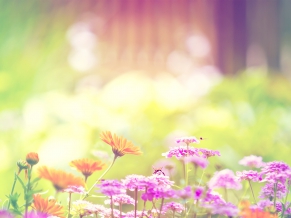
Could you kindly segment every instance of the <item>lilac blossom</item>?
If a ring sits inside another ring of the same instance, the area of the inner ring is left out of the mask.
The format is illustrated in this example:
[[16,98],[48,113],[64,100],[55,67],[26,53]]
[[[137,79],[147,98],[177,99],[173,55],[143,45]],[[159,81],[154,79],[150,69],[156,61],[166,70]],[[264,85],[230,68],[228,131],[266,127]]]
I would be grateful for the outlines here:
[[125,193],[126,192],[126,188],[122,183],[117,180],[103,180],[102,179],[101,184],[95,185],[99,187],[100,187],[100,192],[104,194],[104,195],[111,196]]
[[[32,211],[29,212],[23,217],[28,218],[48,218],[49,216],[49,215],[44,213]],[[2,216],[0,212],[0,218],[10,218],[10,216]],[[12,215],[11,217],[13,217]]]
[[146,177],[142,175],[137,175],[134,174],[126,176],[126,178],[122,180],[122,182],[128,190],[134,191],[136,188],[138,191],[145,190],[146,185],[149,185]]
[[204,192],[204,187],[200,186],[198,186],[195,188],[194,195],[194,199],[196,200],[200,199]]
[[174,183],[174,181],[169,180],[169,177],[167,176],[155,174],[146,178],[150,181],[154,181],[152,182],[155,183],[159,186],[169,187],[173,185]]
[[[109,207],[108,209],[105,209],[103,213],[103,216],[101,217],[105,218],[120,218],[120,211],[116,209],[113,209],[113,217],[112,216],[112,211]],[[121,213],[122,215],[123,218],[124,213]]]
[[180,190],[176,190],[176,196],[185,200],[185,199],[189,199],[189,198],[193,197],[193,194],[191,186],[186,186],[184,189]]
[[198,151],[198,149],[193,147],[188,147],[187,149],[187,146],[178,146],[180,147],[176,147],[170,148],[171,149],[167,152],[162,154],[162,156],[165,156],[166,158],[170,158],[174,156],[175,157],[178,159],[182,157],[191,156],[195,156],[193,155],[199,156]]
[[234,189],[238,190],[242,188],[242,186],[241,184],[235,176],[233,172],[234,171],[232,171],[228,169],[225,169],[215,173],[214,175],[210,180],[208,184],[211,189],[219,188]]
[[247,180],[255,182],[261,181],[262,179],[262,178],[258,172],[256,171],[251,171],[253,170],[245,171],[245,170],[241,172],[236,172],[237,177],[239,181]]
[[225,203],[225,201],[220,194],[210,189],[208,189],[206,193],[206,195],[204,199],[202,200],[205,204],[209,203],[208,204],[216,203],[214,204],[221,204]]
[[217,204],[213,203],[213,204],[204,205],[204,208],[206,208],[210,210],[212,215],[213,214],[224,215],[229,217],[233,217],[238,215],[239,211],[237,207],[231,203],[227,202],[228,203],[223,203]]
[[183,137],[176,139],[176,143],[178,143],[178,144],[182,142],[188,145],[192,143],[194,143],[199,144],[200,142],[197,138],[193,136],[188,136],[190,137]]
[[202,157],[207,158],[211,157],[212,156],[221,156],[220,152],[219,151],[202,148],[199,148],[199,151],[202,155]]
[[0,210],[0,218],[14,218],[14,217],[9,211],[5,210]]
[[251,156],[245,156],[241,161],[240,159],[239,164],[245,166],[253,168],[259,168],[265,165],[266,164],[262,161],[262,157],[253,155],[249,155]]
[[290,166],[283,162],[279,161],[268,162],[262,169],[261,172],[265,175],[269,173],[281,173],[287,171],[291,170],[290,169]]
[[81,186],[68,186],[67,188],[62,190],[62,192],[73,193],[84,194],[88,193],[85,191],[85,188]]
[[[150,217],[149,214],[148,216],[146,211],[136,211],[136,216],[137,218]],[[121,217],[123,218],[135,218],[135,211],[130,211],[128,212]]]
[[287,191],[286,186],[284,184],[280,183],[266,183],[264,187],[261,190],[259,198],[274,198],[275,193],[274,190],[276,187],[276,198],[282,199],[280,198],[282,198],[286,195]]
[[155,199],[167,198],[171,198],[175,196],[175,191],[172,189],[160,186],[155,186],[157,187],[151,187],[147,188],[146,192],[142,194],[141,198],[145,201],[153,201]]
[[206,158],[197,156],[188,156],[190,157],[186,157],[184,158],[185,162],[191,163],[195,166],[198,167],[202,167],[200,168],[205,169],[208,165],[209,162],[208,161]]
[[[112,196],[112,200],[113,204],[118,206],[124,204],[130,204],[134,205],[134,203],[135,203],[133,198],[128,195],[124,194],[122,194],[118,195]],[[106,204],[111,204],[111,199],[108,199],[103,202]]]
[[165,212],[170,210],[174,213],[176,212],[180,213],[185,210],[185,208],[182,204],[175,202],[167,202],[169,203],[165,203],[163,207],[163,211]]

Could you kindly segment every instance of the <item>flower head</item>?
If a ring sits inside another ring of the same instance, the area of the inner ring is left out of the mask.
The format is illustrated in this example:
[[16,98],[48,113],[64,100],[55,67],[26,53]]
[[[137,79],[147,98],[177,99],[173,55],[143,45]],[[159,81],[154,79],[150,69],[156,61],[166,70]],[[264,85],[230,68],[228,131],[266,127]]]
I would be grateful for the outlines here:
[[[50,217],[48,214],[39,212],[31,211],[27,213],[26,213],[24,217],[27,218],[46,218]],[[1,218],[1,214],[0,217]]]
[[17,160],[18,172],[18,176],[22,170],[25,170],[25,177],[27,177],[27,170],[28,170],[30,166],[27,162],[23,160],[19,160],[18,162]]
[[127,175],[122,181],[126,188],[132,191],[136,189],[139,191],[141,190],[145,190],[145,188],[147,185],[147,179],[146,177],[142,175],[137,175],[133,174],[131,175]]
[[85,194],[86,194],[86,191],[84,187],[82,186],[68,186],[68,187],[62,190],[62,192],[72,193]]
[[39,162],[39,158],[37,153],[33,152],[31,152],[26,155],[26,159],[27,163],[28,163],[32,166],[37,164]]
[[192,197],[193,196],[193,192],[192,191],[191,186],[186,186],[184,189],[180,190],[176,190],[176,196],[178,196],[180,198],[184,199],[184,200]]
[[208,166],[208,162],[207,158],[201,157],[194,155],[196,156],[193,156],[185,157],[185,161],[187,162],[191,162],[195,167],[202,167],[200,168],[204,169]]
[[176,139],[176,143],[180,143],[182,142],[188,145],[191,143],[194,143],[199,144],[200,142],[196,137],[192,136],[188,137],[183,137]]
[[264,166],[265,163],[262,161],[262,157],[253,155],[249,155],[251,156],[246,156],[241,160],[239,162],[240,165],[247,166],[253,168],[259,168],[263,166]]
[[50,215],[57,216],[61,218],[64,218],[64,211],[62,206],[58,204],[57,203],[55,200],[51,200],[42,198],[39,194],[37,194],[33,196],[34,199],[32,207],[36,212],[38,212]]
[[185,210],[185,208],[182,204],[175,202],[167,202],[169,203],[165,203],[165,205],[163,207],[163,211],[167,211],[171,210],[173,213],[176,212],[180,213]]
[[[133,198],[128,195],[124,194],[118,194],[120,195],[116,195],[112,196],[112,203],[117,206],[124,204],[130,204],[134,205],[135,202]],[[106,204],[111,204],[111,199],[108,199],[103,202]]]
[[228,169],[225,169],[215,173],[214,175],[210,180],[208,184],[211,189],[218,188],[236,189],[238,190],[242,188],[242,186],[241,184],[235,176],[233,172],[234,171],[232,171]]
[[102,183],[95,186],[100,187],[100,192],[104,194],[104,195],[111,196],[122,194],[124,194],[126,192],[126,188],[125,187],[122,183],[117,180],[103,180],[100,182]]
[[51,181],[54,187],[57,191],[60,191],[71,186],[85,186],[85,183],[83,179],[79,177],[77,177],[70,173],[67,173],[61,170],[51,169],[50,169],[45,166],[38,168],[38,173],[40,178],[43,178]]
[[129,141],[121,136],[117,136],[116,134],[112,135],[112,133],[108,131],[104,131],[106,132],[102,132],[100,136],[100,139],[112,147],[112,150],[115,155],[115,157],[120,157],[126,154],[129,154],[138,155],[142,154],[139,147],[135,146]]
[[5,210],[0,210],[0,218],[14,218],[14,217],[9,211]]
[[102,161],[96,161],[84,158],[85,159],[81,159],[75,160],[70,162],[70,166],[74,167],[75,168],[82,173],[85,177],[85,182],[89,176],[90,176],[95,172],[102,169],[105,165]]
[[257,171],[254,171],[250,170],[248,171],[236,172],[237,178],[238,176],[239,181],[246,180],[254,181],[255,182],[262,180],[261,176],[259,175]]
[[90,215],[96,212],[93,208],[93,204],[90,202],[83,200],[77,200],[73,202],[72,211],[71,211],[73,215],[77,215],[81,217],[85,216]]
[[202,157],[207,158],[214,156],[221,156],[220,152],[215,150],[212,150],[203,148],[199,148],[199,151],[202,155]]
[[162,154],[162,156],[165,156],[166,158],[170,158],[174,156],[178,159],[180,159],[182,157],[191,156],[195,156],[193,155],[199,156],[198,152],[199,150],[197,148],[184,146],[178,146],[180,147],[176,147],[170,148],[171,149],[167,152]]

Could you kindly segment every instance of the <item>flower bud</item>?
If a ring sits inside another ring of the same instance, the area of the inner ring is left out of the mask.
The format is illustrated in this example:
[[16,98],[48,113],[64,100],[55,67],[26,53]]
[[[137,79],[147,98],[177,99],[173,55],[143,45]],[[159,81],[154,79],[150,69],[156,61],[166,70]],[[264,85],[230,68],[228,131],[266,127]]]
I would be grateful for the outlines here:
[[31,152],[26,155],[26,159],[27,163],[28,163],[32,166],[37,164],[39,162],[39,158],[37,153],[33,152]]
[[19,160],[18,162],[17,160],[17,165],[19,169],[18,172],[18,176],[22,170],[25,170],[25,176],[27,173],[27,171],[29,167],[29,164],[27,162],[23,160]]

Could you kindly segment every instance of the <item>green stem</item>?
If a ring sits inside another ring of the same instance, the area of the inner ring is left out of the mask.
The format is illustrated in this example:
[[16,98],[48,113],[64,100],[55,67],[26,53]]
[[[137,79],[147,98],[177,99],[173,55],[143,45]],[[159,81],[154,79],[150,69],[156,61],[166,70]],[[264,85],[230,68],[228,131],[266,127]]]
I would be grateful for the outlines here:
[[276,208],[276,200],[277,190],[277,186],[278,182],[274,184],[274,208]]
[[227,202],[228,201],[227,194],[227,188],[225,186],[224,190],[225,194],[225,201]]
[[186,170],[185,175],[185,186],[189,185],[188,184],[188,160],[187,159],[189,155],[189,145],[187,142],[187,148],[186,161],[184,161],[185,163],[185,172]]
[[204,175],[205,171],[205,169],[203,169],[203,171],[198,185],[199,187],[201,185],[202,179]]
[[120,217],[121,218],[122,218],[122,205],[123,204],[119,203]]
[[161,203],[160,209],[159,213],[158,218],[160,218],[162,212],[162,208],[164,203],[164,198],[162,198]]
[[111,164],[103,173],[95,182],[88,191],[86,195],[84,196],[83,200],[87,198],[88,197],[90,192],[95,186],[105,175],[112,167],[116,160],[118,156],[115,155],[115,156]]
[[29,204],[29,200],[30,196],[28,196],[28,193],[30,193],[31,187],[30,183],[31,177],[32,167],[34,166],[31,166],[31,168],[28,168],[28,179],[25,192],[25,218],[27,217],[28,208]]
[[111,195],[110,197],[111,203],[110,201],[111,209],[111,217],[113,218],[114,217],[113,212],[113,200]]
[[137,210],[137,188],[135,188],[134,193],[134,202],[135,200],[134,207],[134,217],[136,218]]
[[[143,211],[142,212],[142,216],[143,216],[146,206],[146,202],[148,201],[144,200]],[[145,189],[145,193],[147,193],[147,186]]]
[[[287,184],[288,184],[287,193],[284,201],[284,205],[281,215],[281,217],[284,217],[284,214],[286,210],[286,206],[287,200],[289,193],[290,184],[288,183],[290,182],[288,179]],[[290,203],[289,203],[288,207],[289,207]]]
[[[16,183],[17,179],[17,175],[15,171],[14,183],[13,181],[12,189],[10,195],[10,197],[13,195]],[[9,198],[8,209],[10,208],[10,203],[11,203]]]
[[257,204],[254,194],[252,186],[249,179],[248,180],[250,187],[254,200],[255,204]]
[[69,199],[68,212],[68,218],[72,217],[70,215],[71,201],[71,194],[73,193],[69,193]]

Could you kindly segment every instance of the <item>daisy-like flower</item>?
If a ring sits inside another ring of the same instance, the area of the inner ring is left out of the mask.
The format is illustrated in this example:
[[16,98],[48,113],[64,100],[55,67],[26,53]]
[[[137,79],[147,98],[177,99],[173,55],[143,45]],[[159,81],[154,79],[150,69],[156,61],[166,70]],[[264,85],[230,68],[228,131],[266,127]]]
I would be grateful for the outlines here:
[[75,160],[70,162],[70,167],[71,165],[74,169],[75,168],[83,174],[85,178],[85,183],[87,179],[87,178],[93,174],[93,173],[97,171],[102,170],[105,165],[102,161],[96,161],[84,158],[85,159],[81,159]]
[[165,203],[165,205],[163,207],[163,211],[165,211],[165,212],[170,210],[175,214],[176,212],[180,213],[185,210],[185,208],[182,204],[175,202],[167,202],[169,203]]
[[214,156],[221,156],[220,152],[215,150],[212,150],[203,148],[199,148],[199,151],[202,155],[202,157],[207,158]]
[[225,169],[215,173],[214,175],[210,180],[208,184],[211,189],[219,188],[234,189],[238,190],[242,188],[242,186],[241,184],[235,176],[233,172],[234,171],[232,171],[228,169]]
[[62,192],[72,193],[85,194],[86,194],[86,191],[84,187],[80,186],[68,186],[67,188],[62,190]]
[[195,156],[193,155],[199,156],[198,152],[199,150],[197,148],[184,146],[179,146],[181,147],[177,147],[169,148],[171,149],[167,152],[162,154],[162,156],[165,156],[166,158],[170,158],[174,156],[178,159],[180,159],[182,157],[191,156]]
[[[135,203],[133,198],[126,194],[118,194],[120,195],[116,195],[112,196],[112,201],[114,205],[118,206],[124,204],[130,204],[134,205],[134,203]],[[106,204],[111,204],[111,199],[108,199],[103,202]]]
[[138,155],[142,154],[139,147],[135,146],[129,141],[121,136],[117,136],[116,134],[113,134],[109,131],[104,131],[106,132],[102,132],[100,136],[100,139],[112,147],[112,150],[115,155],[115,157],[120,157],[126,154],[129,154]]
[[100,188],[100,192],[107,196],[111,196],[110,197],[115,195],[124,194],[126,192],[126,188],[125,187],[122,183],[117,180],[102,180],[100,184],[95,185]]
[[239,181],[245,180],[254,181],[252,182],[257,182],[262,180],[261,176],[259,175],[257,171],[253,171],[251,170],[247,171],[243,170],[245,171],[239,172],[240,171],[236,172],[236,176],[237,175]]
[[199,144],[200,142],[196,137],[192,136],[188,137],[183,137],[176,139],[176,143],[178,143],[178,144],[182,142],[188,145],[192,143],[194,143]]
[[45,166],[38,168],[38,174],[40,178],[43,178],[48,180],[51,181],[56,191],[61,191],[69,186],[85,186],[85,180],[84,182],[83,178],[77,177],[70,173],[67,173],[61,170],[51,169],[50,169]]
[[50,199],[52,200],[42,198],[39,194],[37,194],[33,196],[34,200],[32,206],[33,209],[37,212],[46,214],[54,216],[57,216],[61,218],[65,218],[64,213],[63,207],[61,205],[57,204],[56,200]]
[[241,161],[240,159],[239,164],[245,166],[253,168],[259,168],[265,165],[266,164],[262,161],[262,157],[253,155],[249,155],[251,156],[245,156]]
[[93,214],[96,212],[91,209],[92,207],[92,203],[84,200],[76,200],[78,201],[74,201],[72,207],[71,213],[72,215],[76,215],[80,217],[81,217]]

